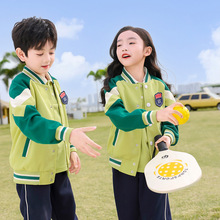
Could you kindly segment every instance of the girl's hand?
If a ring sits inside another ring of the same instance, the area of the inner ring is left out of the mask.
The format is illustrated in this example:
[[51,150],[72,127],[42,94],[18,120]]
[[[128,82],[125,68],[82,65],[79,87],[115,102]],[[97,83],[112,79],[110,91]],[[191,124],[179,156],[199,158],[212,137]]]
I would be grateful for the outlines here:
[[70,155],[70,165],[69,169],[70,173],[73,173],[78,174],[81,168],[81,164],[80,159],[77,153],[75,152],[71,152]]
[[169,106],[161,110],[157,111],[156,115],[157,119],[158,122],[162,122],[167,121],[175,125],[178,125],[178,121],[177,120],[173,115],[174,113],[178,115],[182,118],[183,116],[179,111],[173,110],[174,107],[178,105],[183,107],[185,106],[181,103],[176,102]]
[[169,149],[170,145],[171,145],[171,141],[170,137],[166,136],[162,136],[162,137],[158,139],[155,143],[155,147],[156,147],[158,151],[158,145],[157,147],[158,143],[159,143],[163,141],[165,142],[168,149]]

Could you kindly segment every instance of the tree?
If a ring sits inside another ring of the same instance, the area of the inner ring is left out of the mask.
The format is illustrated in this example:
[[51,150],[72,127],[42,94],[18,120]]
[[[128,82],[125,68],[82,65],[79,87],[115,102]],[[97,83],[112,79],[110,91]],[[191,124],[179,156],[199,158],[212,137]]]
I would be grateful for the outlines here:
[[79,110],[81,109],[81,104],[82,102],[86,102],[86,99],[85,98],[81,98],[79,97],[76,102],[76,109]]
[[95,73],[94,71],[90,71],[88,75],[87,76],[87,77],[92,76],[94,77],[94,81],[100,80],[104,77],[105,77],[107,72],[107,68],[103,69],[98,69]]
[[[17,74],[22,71],[25,64],[20,61],[15,52],[10,52],[12,53],[7,52],[3,57],[3,58],[0,62],[0,76],[4,76],[3,77],[2,79],[5,85],[7,90],[8,90],[9,86],[9,79],[11,79]],[[13,62],[17,65],[15,67],[10,69],[8,68],[4,68],[5,64]],[[2,124],[2,116],[1,101],[0,104],[0,124]]]
[[89,76],[93,76],[94,77],[94,81],[96,81],[97,97],[97,112],[99,109],[99,100],[98,102],[99,98],[98,87],[97,81],[101,81],[102,78],[106,76],[107,72],[107,68],[103,69],[98,69],[95,73],[94,71],[90,71],[88,75],[87,74],[87,79]]
[[[0,76],[4,76],[3,77],[2,79],[5,85],[7,90],[8,90],[9,86],[9,79],[11,79],[17,74],[22,71],[25,64],[20,61],[15,52],[6,52],[2,60],[0,62]],[[10,63],[12,62],[15,63],[15,67],[11,68],[12,69],[6,68],[4,68],[5,64]]]

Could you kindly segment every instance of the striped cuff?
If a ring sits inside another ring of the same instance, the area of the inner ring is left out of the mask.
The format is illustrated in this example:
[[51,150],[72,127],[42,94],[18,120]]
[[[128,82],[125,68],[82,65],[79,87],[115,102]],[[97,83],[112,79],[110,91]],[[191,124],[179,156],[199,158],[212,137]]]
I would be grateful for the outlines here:
[[40,179],[40,175],[35,175],[25,174],[21,174],[14,172],[14,179],[16,179],[18,181],[27,181],[31,183],[32,181],[32,183],[35,182],[39,183]]
[[77,151],[76,147],[75,147],[72,145],[70,145],[70,152],[76,152]]
[[156,117],[156,111],[147,111],[143,113],[142,116],[143,121],[145,125],[148,125],[153,124],[157,122]]
[[174,145],[176,143],[176,139],[174,133],[170,130],[167,129],[165,130],[163,135],[166,136],[170,137],[171,141],[171,145]]
[[69,144],[69,142],[71,131],[74,129],[72,128],[61,126],[59,126],[56,131],[56,138],[59,142],[60,140],[64,141],[67,141]]

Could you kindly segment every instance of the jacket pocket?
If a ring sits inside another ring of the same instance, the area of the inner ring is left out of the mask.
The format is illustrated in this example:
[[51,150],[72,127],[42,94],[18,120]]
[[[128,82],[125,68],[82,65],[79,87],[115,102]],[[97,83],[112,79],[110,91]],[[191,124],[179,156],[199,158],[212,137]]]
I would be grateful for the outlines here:
[[22,155],[22,157],[27,157],[28,152],[30,145],[31,140],[28,138],[27,138],[25,143]]
[[119,129],[117,128],[116,127],[115,134],[113,142],[113,146],[116,146],[117,141],[119,133]]

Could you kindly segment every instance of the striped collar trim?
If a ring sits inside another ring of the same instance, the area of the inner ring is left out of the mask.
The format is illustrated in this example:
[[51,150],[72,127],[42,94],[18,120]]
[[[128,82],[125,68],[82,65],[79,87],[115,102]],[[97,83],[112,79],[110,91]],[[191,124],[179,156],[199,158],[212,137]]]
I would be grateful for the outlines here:
[[[127,82],[129,82],[133,84],[138,83],[138,81],[134,79],[130,73],[124,68],[123,67],[122,73],[121,75],[123,79]],[[143,79],[143,83],[145,83],[149,81],[150,79],[151,81],[151,77],[146,67],[144,67],[144,69],[145,75]]]
[[[47,82],[47,80],[42,77],[31,70],[26,66],[25,66],[22,72],[29,77],[34,81],[39,83],[42,84],[46,84]],[[47,78],[49,78],[48,82],[49,81],[52,81],[53,83],[53,81],[49,73],[47,73]]]

